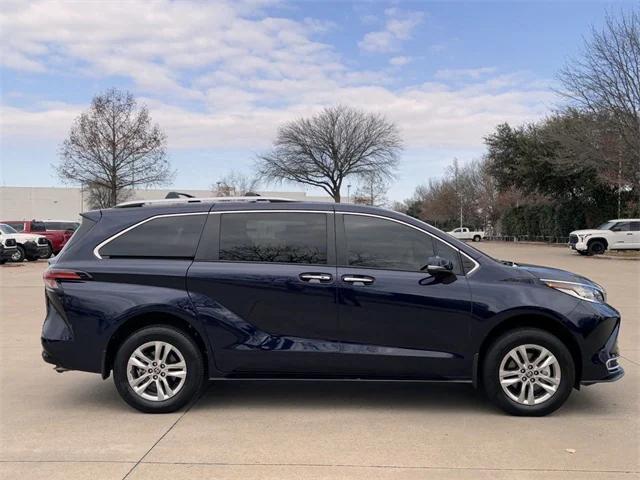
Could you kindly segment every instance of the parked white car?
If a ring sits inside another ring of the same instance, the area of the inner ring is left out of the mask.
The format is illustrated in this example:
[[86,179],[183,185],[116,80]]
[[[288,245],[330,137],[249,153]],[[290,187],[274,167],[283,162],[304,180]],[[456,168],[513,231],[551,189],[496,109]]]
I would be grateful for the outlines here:
[[13,239],[16,243],[16,248],[12,252],[11,261],[16,262],[21,262],[25,259],[31,261],[37,260],[42,257],[47,257],[50,253],[51,248],[46,237],[39,235],[27,233],[19,233],[12,226],[5,224],[0,224],[0,239],[5,245],[7,239]]
[[569,245],[572,250],[576,250],[583,255],[595,255],[604,253],[607,250],[640,249],[640,219],[615,219],[604,223],[595,229],[590,229],[571,231],[569,239]]
[[484,231],[471,230],[466,227],[460,227],[448,232],[446,232],[458,239],[465,240],[471,240],[475,242],[479,242],[483,239],[485,235]]

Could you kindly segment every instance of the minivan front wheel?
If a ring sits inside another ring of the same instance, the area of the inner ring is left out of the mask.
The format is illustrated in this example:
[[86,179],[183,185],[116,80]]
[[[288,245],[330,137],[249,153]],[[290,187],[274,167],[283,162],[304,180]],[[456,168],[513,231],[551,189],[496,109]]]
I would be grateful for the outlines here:
[[483,379],[486,392],[490,399],[503,410],[514,415],[529,416],[542,416],[553,412],[565,402],[571,393],[575,378],[575,367],[571,354],[565,345],[555,336],[545,331],[532,328],[522,328],[508,332],[496,340],[488,350],[484,364]]
[[134,332],[123,342],[116,354],[113,371],[116,388],[123,399],[134,408],[147,413],[166,413],[178,410],[198,395],[204,384],[204,366],[202,354],[193,340],[181,331],[169,326],[150,326]]

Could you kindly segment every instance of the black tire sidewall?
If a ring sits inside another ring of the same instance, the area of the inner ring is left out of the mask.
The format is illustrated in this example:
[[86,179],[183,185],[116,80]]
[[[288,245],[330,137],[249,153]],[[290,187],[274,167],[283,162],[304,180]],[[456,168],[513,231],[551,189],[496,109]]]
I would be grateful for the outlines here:
[[[532,328],[520,328],[506,333],[497,339],[488,350],[483,363],[483,383],[487,396],[501,409],[513,415],[524,416],[543,416],[553,412],[562,406],[571,393],[575,380],[575,367],[572,355],[562,341],[552,334],[543,330]],[[547,348],[558,360],[561,370],[561,380],[558,390],[550,399],[539,405],[530,406],[518,404],[509,398],[503,391],[499,381],[499,369],[501,361],[508,352],[515,347],[523,344],[535,344]]]
[[[589,251],[592,255],[596,255],[603,254],[606,250],[606,248],[603,242],[596,240],[589,244]],[[599,250],[596,249],[598,248],[593,248],[597,245],[603,247]]]
[[[181,330],[168,326],[151,326],[138,330],[125,339],[119,348],[114,359],[113,371],[114,383],[120,395],[129,405],[138,410],[147,413],[167,413],[175,411],[181,408],[198,396],[204,384],[204,367],[203,356],[195,342]],[[127,377],[127,363],[132,352],[141,345],[151,341],[164,341],[176,347],[184,356],[187,367],[187,377],[181,390],[173,398],[160,402],[147,400],[137,395],[130,387]]]

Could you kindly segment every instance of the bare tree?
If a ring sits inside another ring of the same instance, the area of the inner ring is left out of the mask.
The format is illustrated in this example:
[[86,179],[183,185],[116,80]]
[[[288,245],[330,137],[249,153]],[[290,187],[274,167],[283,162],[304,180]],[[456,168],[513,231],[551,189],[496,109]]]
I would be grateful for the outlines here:
[[[87,202],[90,209],[102,209],[112,207],[112,197],[110,189],[100,185],[90,184],[85,187],[87,196]],[[133,191],[129,189],[118,191],[118,201],[121,202],[127,201],[133,197]]]
[[272,151],[258,157],[258,167],[260,174],[270,181],[289,181],[321,188],[325,191],[338,203],[341,199],[341,187],[346,177],[361,177],[373,173],[386,180],[392,178],[398,162],[398,155],[402,148],[402,144],[397,127],[378,114],[367,113],[360,110],[344,106],[329,107],[311,118],[302,118],[286,124],[279,129]]
[[137,185],[149,186],[167,183],[172,177],[165,151],[166,137],[157,124],[153,125],[146,105],[138,106],[132,94],[115,89],[111,89],[93,98],[90,108],[75,120],[68,137],[61,146],[60,153],[61,160],[56,169],[59,176],[63,181],[85,185],[102,195],[108,194],[108,207],[118,203],[124,190],[133,188]]
[[570,100],[574,107],[596,115],[607,115],[610,119],[620,137],[628,147],[624,149],[627,155],[621,155],[621,162],[626,161],[632,162],[631,170],[636,173],[634,180],[636,186],[640,186],[640,11],[633,10],[628,13],[622,13],[618,16],[608,15],[604,26],[601,31],[593,27],[590,39],[585,41],[585,50],[582,56],[569,62],[559,74],[559,78],[565,88],[560,93]]
[[388,181],[374,173],[370,173],[362,176],[358,188],[354,194],[353,203],[377,206],[384,206],[387,202],[386,194],[388,190]]
[[254,193],[260,183],[259,178],[233,171],[232,171],[212,184],[211,189],[216,196],[243,196],[249,193]]

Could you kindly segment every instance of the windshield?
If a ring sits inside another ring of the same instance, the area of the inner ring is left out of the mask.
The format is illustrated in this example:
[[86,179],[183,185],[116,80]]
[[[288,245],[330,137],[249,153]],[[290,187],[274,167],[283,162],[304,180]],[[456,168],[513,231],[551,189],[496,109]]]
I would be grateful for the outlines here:
[[615,225],[616,222],[608,221],[596,228],[599,230],[607,230],[611,229],[611,227]]
[[8,225],[4,224],[0,224],[0,232],[4,234],[14,234],[18,233],[15,229]]

